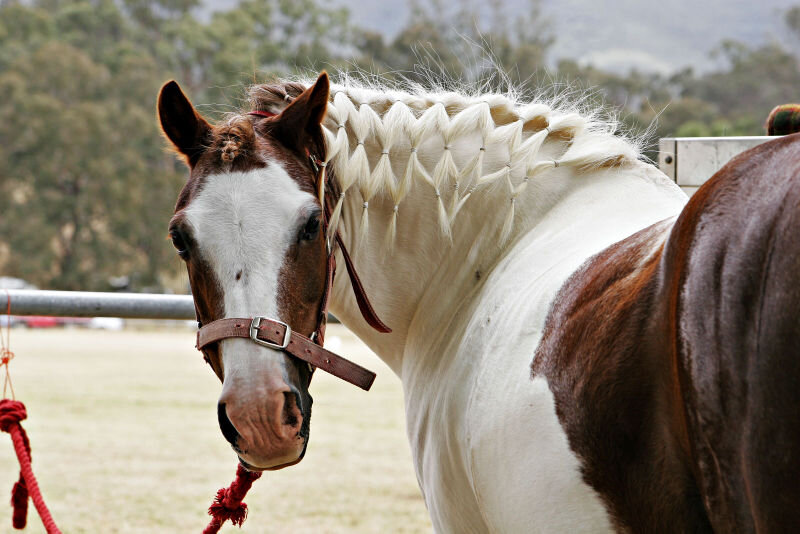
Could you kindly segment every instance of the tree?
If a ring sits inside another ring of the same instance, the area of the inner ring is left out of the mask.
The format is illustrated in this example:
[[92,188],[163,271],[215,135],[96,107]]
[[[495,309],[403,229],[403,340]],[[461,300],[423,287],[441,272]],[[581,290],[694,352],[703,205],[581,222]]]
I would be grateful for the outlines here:
[[389,77],[399,74],[408,79],[428,84],[435,83],[444,85],[479,84],[488,80],[501,89],[504,81],[519,86],[524,85],[545,66],[545,54],[554,41],[548,20],[542,15],[541,0],[529,0],[528,9],[513,20],[504,13],[502,1],[493,0],[488,4],[477,4],[471,0],[462,0],[457,4],[448,4],[440,0],[433,0],[424,6],[418,2],[412,2],[409,22],[395,38],[388,42],[373,33],[361,33],[357,44],[362,54],[358,66],[370,72],[377,72]]
[[[167,219],[181,180],[171,157],[164,153],[153,116],[153,97],[164,75],[155,62],[136,45],[136,34],[113,2],[62,2],[59,9],[46,11],[38,6],[0,8],[0,50],[7,51],[6,44],[13,43],[16,59],[4,54],[0,85],[0,187],[0,238],[9,250],[4,272],[28,279],[41,286],[68,289],[105,289],[110,276],[133,275],[140,285],[156,285],[172,254],[163,241]],[[91,39],[84,29],[94,29]]]
[[236,106],[241,95],[241,87],[272,76],[303,73],[312,68],[323,68],[343,64],[343,57],[352,54],[354,40],[349,25],[347,10],[322,7],[314,0],[242,0],[235,9],[215,12],[208,23],[199,22],[190,13],[164,26],[159,56],[167,67],[191,93],[205,101],[216,102],[224,106]]
[[134,288],[161,288],[182,269],[164,235],[174,202],[185,176],[185,169],[166,151],[154,117],[155,96],[164,79],[178,78],[197,100],[237,105],[243,83],[252,82],[256,73],[286,73],[337,58],[336,46],[345,54],[350,44],[346,11],[319,7],[314,0],[245,0],[235,8],[214,14],[209,22],[198,21],[192,13],[199,0],[35,0],[31,2],[0,4],[0,119],[0,248],[3,274],[21,276],[41,286],[65,289],[107,289],[109,277],[130,276]]

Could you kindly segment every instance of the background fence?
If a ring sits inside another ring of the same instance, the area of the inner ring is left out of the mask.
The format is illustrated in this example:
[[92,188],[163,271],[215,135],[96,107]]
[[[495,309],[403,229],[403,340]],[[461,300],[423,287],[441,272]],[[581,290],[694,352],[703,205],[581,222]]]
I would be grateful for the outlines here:
[[[80,317],[104,317],[195,320],[195,311],[192,297],[188,295],[175,295],[62,291],[28,290],[7,290],[12,315],[34,315]],[[0,303],[4,300],[0,291]]]
[[699,137],[665,138],[660,139],[658,163],[660,170],[675,181],[690,196],[716,172],[736,155],[757,145],[775,138],[767,136],[750,136],[748,137]]

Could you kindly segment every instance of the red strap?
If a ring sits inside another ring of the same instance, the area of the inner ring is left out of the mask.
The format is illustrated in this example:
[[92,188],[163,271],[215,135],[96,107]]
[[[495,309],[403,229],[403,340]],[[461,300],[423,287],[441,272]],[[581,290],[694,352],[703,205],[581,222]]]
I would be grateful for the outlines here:
[[249,115],[260,116],[269,118],[274,117],[278,114],[276,114],[271,112],[255,110],[256,111],[251,111],[247,114]]

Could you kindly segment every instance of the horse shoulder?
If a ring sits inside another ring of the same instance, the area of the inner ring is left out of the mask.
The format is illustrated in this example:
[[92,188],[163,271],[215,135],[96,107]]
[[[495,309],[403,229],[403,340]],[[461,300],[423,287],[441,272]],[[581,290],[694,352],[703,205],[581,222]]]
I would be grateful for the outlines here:
[[586,483],[600,495],[618,529],[640,532],[704,532],[708,527],[680,438],[671,396],[672,386],[665,332],[660,327],[658,300],[654,297],[658,291],[665,242],[676,219],[672,218],[652,225],[590,258],[562,287],[548,316],[543,336],[531,368],[533,377],[545,379],[554,395],[556,412],[569,440],[570,449],[581,459],[581,473]]
[[546,381],[540,378],[531,382],[529,368],[531,356],[540,339],[545,316],[556,290],[576,267],[570,264],[576,259],[552,259],[553,263],[536,276],[530,276],[531,265],[544,260],[537,244],[527,249],[523,243],[521,249],[497,266],[489,278],[476,305],[465,314],[471,318],[460,337],[456,362],[466,362],[469,370],[461,388],[470,394],[464,409],[465,455],[469,483],[485,523],[495,532],[610,532],[612,528],[606,508],[597,495],[582,479],[580,461],[569,447],[566,435],[556,415],[553,396]]
[[602,169],[593,176],[562,176],[563,181],[574,181],[575,188],[534,229],[524,235],[495,265],[483,272],[475,293],[456,313],[450,310],[451,323],[439,333],[429,328],[430,320],[420,324],[427,329],[418,346],[406,346],[407,353],[432,355],[436,358],[405,358],[402,376],[406,397],[407,425],[416,472],[437,531],[482,532],[601,532],[614,530],[606,504],[582,476],[582,460],[570,447],[548,378],[530,376],[530,360],[539,344],[551,304],[565,282],[591,256],[655,222],[678,213],[686,198],[675,185],[651,168],[643,165],[626,170]]
[[581,478],[579,461],[569,449],[565,435],[556,416],[552,394],[544,380],[530,380],[529,359],[538,342],[549,304],[558,287],[574,268],[568,261],[557,261],[540,276],[530,277],[520,285],[540,251],[535,245],[528,251],[523,243],[521,253],[512,254],[492,271],[477,299],[458,314],[464,318],[449,325],[445,342],[429,349],[437,354],[437,368],[428,368],[416,378],[404,377],[407,402],[408,431],[418,477],[437,532],[611,532],[611,525],[603,503]]

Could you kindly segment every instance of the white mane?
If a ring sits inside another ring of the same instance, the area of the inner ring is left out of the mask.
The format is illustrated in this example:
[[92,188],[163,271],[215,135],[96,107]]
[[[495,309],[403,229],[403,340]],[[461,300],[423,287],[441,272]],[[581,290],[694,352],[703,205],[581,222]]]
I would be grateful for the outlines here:
[[[333,165],[341,192],[332,214],[331,227],[335,229],[340,217],[343,200],[356,187],[363,200],[360,234],[367,235],[369,201],[379,195],[388,195],[394,205],[387,235],[387,243],[392,244],[396,233],[398,208],[416,182],[421,181],[431,188],[441,232],[449,238],[460,210],[472,197],[482,193],[507,196],[508,208],[500,236],[503,243],[512,231],[518,197],[525,191],[530,180],[556,167],[571,167],[578,171],[629,164],[640,158],[638,143],[616,135],[617,122],[600,120],[591,114],[583,114],[562,104],[524,101],[512,94],[467,94],[444,91],[426,91],[417,86],[402,91],[375,84],[348,82],[332,85],[324,128],[327,150],[325,162]],[[552,141],[560,144],[555,157],[544,158],[540,148]],[[260,89],[257,85],[250,93],[256,95]]]

